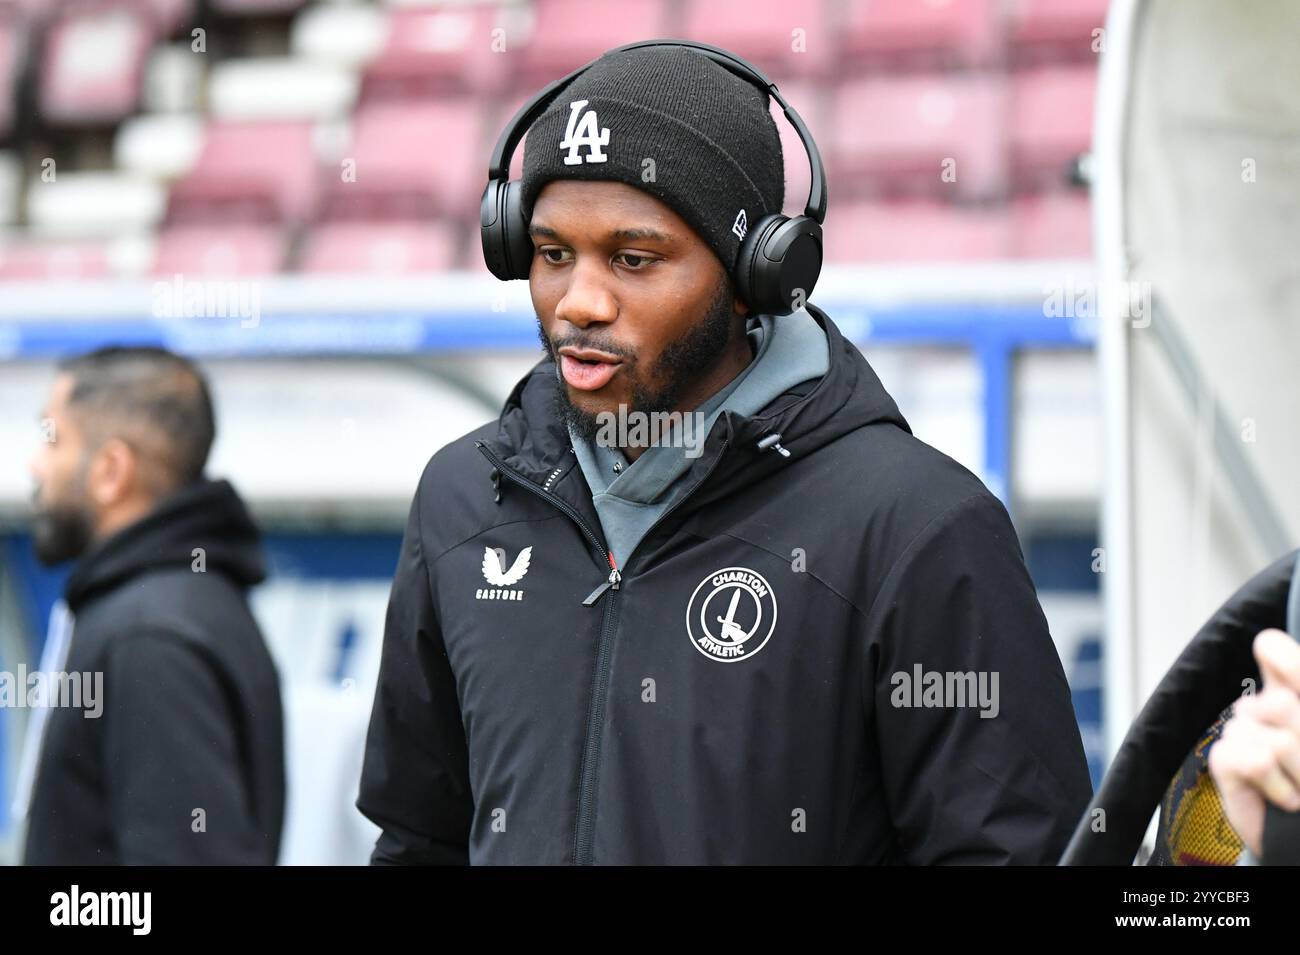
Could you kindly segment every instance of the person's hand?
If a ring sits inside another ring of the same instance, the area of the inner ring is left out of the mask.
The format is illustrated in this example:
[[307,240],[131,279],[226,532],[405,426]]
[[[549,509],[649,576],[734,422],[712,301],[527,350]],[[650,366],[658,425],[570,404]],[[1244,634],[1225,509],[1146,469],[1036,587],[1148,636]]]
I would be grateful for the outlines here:
[[1221,796],[1227,819],[1253,855],[1260,857],[1266,800],[1286,810],[1300,810],[1300,643],[1281,630],[1265,630],[1256,637],[1252,648],[1261,671],[1263,691],[1244,695],[1238,700],[1220,738],[1211,749],[1207,763]]

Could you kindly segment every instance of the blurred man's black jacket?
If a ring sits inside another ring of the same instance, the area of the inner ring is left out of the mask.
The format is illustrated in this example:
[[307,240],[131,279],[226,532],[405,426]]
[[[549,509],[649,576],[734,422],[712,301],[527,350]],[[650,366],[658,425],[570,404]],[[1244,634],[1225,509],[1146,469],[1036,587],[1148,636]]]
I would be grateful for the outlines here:
[[86,718],[84,709],[64,707],[51,709],[31,801],[24,862],[28,864],[273,864],[278,854],[285,797],[282,709],[277,672],[247,603],[247,588],[266,577],[258,533],[241,499],[226,481],[203,481],[167,498],[148,516],[104,540],[81,560],[68,582],[65,596],[76,621],[64,672],[103,673],[103,710],[99,718]]

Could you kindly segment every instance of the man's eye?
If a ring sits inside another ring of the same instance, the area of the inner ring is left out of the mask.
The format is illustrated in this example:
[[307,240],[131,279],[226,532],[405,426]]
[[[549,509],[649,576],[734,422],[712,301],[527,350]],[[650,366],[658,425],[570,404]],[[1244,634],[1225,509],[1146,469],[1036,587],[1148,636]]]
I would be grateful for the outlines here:
[[618,257],[622,259],[629,269],[636,270],[643,270],[643,264],[647,264],[653,261],[649,256],[641,255],[633,253],[620,253]]
[[540,254],[547,259],[545,260],[552,264],[561,264],[564,260],[561,258],[551,258],[551,254],[557,254],[563,256],[566,250],[562,249],[551,248],[540,250]]

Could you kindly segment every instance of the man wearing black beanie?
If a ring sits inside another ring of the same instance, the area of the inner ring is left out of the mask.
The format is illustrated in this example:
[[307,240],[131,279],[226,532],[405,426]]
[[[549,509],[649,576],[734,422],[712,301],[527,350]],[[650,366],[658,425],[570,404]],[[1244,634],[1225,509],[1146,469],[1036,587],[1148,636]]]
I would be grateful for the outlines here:
[[1065,678],[1005,509],[971,472],[918,440],[866,361],[823,311],[803,302],[780,316],[750,308],[735,278],[747,231],[783,205],[783,156],[765,92],[690,49],[667,46],[610,52],[566,86],[527,133],[521,203],[534,246],[528,280],[546,357],[514,388],[499,419],[435,453],[417,489],[393,586],[358,807],[381,828],[374,863],[910,863],[1055,863],[1091,791]]

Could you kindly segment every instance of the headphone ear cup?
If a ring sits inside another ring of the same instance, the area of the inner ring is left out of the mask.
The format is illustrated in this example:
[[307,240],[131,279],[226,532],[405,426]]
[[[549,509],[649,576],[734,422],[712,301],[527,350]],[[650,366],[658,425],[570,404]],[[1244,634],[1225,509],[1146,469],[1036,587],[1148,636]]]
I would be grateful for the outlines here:
[[501,280],[528,279],[533,249],[521,207],[522,184],[518,181],[503,182],[494,179],[487,182],[481,203],[481,242],[485,262],[490,272]]
[[822,227],[816,220],[802,215],[791,218],[778,214],[763,217],[742,245],[737,263],[736,276],[738,290],[751,309],[760,313],[776,315],[789,314],[806,303],[818,279],[823,259]]

